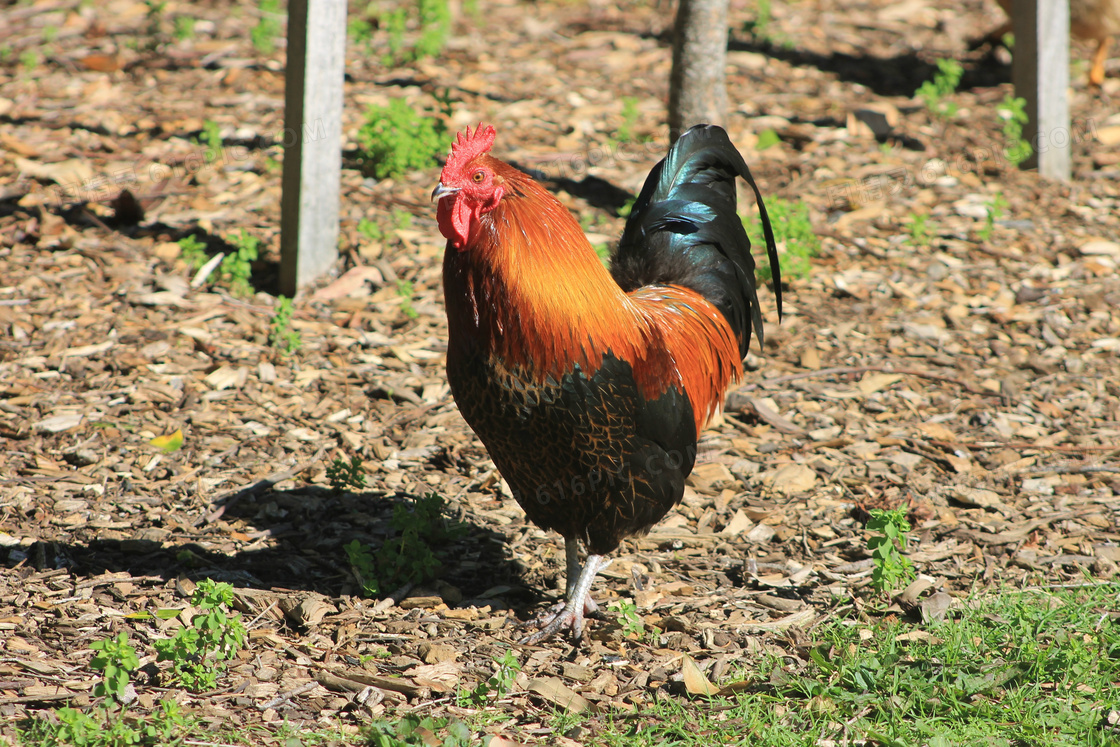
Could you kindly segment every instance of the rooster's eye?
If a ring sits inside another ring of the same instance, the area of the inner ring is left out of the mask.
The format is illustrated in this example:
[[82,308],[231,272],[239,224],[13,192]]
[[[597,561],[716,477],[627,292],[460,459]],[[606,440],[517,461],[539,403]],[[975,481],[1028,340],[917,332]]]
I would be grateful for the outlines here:
[[481,183],[485,177],[484,173],[481,171],[476,171],[472,176],[473,181],[477,183]]

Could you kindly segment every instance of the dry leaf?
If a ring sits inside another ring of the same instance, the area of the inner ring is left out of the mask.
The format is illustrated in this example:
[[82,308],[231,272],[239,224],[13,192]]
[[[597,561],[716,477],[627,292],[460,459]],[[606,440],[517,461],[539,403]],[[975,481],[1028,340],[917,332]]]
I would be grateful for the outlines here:
[[815,484],[817,479],[816,473],[810,468],[802,464],[792,463],[767,473],[763,478],[763,482],[777,492],[788,495],[810,490]]
[[68,412],[48,417],[35,423],[35,428],[52,433],[56,433],[68,430],[73,428],[80,424],[83,418],[82,413]]
[[954,486],[952,489],[953,496],[959,501],[968,505],[984,508],[1002,506],[1003,502],[1001,496],[992,490],[962,486]]
[[175,432],[153,438],[149,443],[153,446],[168,454],[178,451],[182,446],[184,439],[182,429],[177,429]]
[[752,528],[754,524],[741,509],[738,509],[732,518],[727,524],[719,533],[728,536],[735,536]]
[[375,288],[384,284],[384,279],[382,273],[377,267],[369,266],[357,266],[352,268],[330,284],[317,291],[312,297],[311,301],[328,301],[346,297],[359,297],[371,295],[371,285]]
[[527,690],[539,696],[553,704],[571,712],[578,713],[585,711],[590,705],[587,700],[563,684],[559,678],[555,677],[532,679],[527,686]]
[[22,158],[16,158],[16,165],[23,173],[36,179],[53,181],[63,186],[77,186],[87,182],[94,176],[95,172],[91,164],[85,160],[76,158],[53,163],[42,163]]
[[858,383],[858,387],[865,396],[885,389],[903,378],[902,375],[878,372],[867,372]]
[[689,694],[710,696],[716,694],[719,689],[709,681],[693,659],[686,654],[683,658],[681,672],[686,690]]

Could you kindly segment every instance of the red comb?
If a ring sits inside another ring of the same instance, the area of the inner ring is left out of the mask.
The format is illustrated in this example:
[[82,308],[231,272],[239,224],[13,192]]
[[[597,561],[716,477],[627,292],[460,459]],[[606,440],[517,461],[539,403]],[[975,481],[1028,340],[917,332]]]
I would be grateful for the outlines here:
[[464,133],[458,133],[456,139],[451,148],[451,154],[447,160],[444,169],[454,171],[462,168],[474,158],[489,151],[496,136],[496,129],[491,125],[484,125],[480,123],[473,133],[468,126]]

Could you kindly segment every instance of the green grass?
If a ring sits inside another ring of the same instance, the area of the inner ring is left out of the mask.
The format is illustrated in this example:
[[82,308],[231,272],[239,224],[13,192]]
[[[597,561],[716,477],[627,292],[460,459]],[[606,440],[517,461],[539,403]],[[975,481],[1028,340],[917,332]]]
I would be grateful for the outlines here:
[[[1120,584],[1048,590],[1010,590],[968,601],[958,616],[921,627],[892,618],[878,622],[838,619],[813,632],[805,649],[791,647],[787,657],[763,658],[720,685],[738,678],[746,689],[735,696],[692,700],[658,695],[636,714],[607,716],[593,743],[604,745],[749,745],[753,747],[818,747],[824,744],[862,744],[934,747],[977,745],[1048,747],[1093,747],[1120,744],[1120,734],[1106,732],[1100,721],[1120,705],[1120,631],[1114,615],[1120,604]],[[908,641],[898,636],[916,632],[929,634]]]
[[[808,277],[811,270],[811,260],[820,253],[820,242],[813,231],[809,216],[808,206],[802,202],[777,198],[765,200],[779,252],[779,263],[783,282]],[[743,219],[756,258],[761,260],[756,268],[756,276],[760,283],[770,282],[772,275],[768,262],[763,258],[766,245],[760,222],[756,219]]]

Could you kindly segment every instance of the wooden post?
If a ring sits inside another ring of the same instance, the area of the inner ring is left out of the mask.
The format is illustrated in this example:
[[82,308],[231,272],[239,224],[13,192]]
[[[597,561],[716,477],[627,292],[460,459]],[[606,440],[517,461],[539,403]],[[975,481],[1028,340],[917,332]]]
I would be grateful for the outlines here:
[[675,24],[672,65],[670,83],[668,119],[671,143],[690,126],[703,123],[724,125],[728,104],[726,85],[726,55],[728,40],[728,0],[680,0]]
[[1026,100],[1026,110],[1029,118],[1022,135],[1034,147],[1034,154],[1021,165],[1025,168],[1037,168],[1042,177],[1068,181],[1071,173],[1071,137],[1068,95],[1069,78],[1069,37],[1070,33],[1069,0],[1012,0],[1012,16],[1014,37],[1013,62],[1013,79],[1016,95]]
[[288,41],[285,98],[284,160],[282,181],[280,293],[290,296],[327,270],[337,258],[340,174],[341,170],[341,133],[347,5],[346,0],[290,0],[288,10]]

